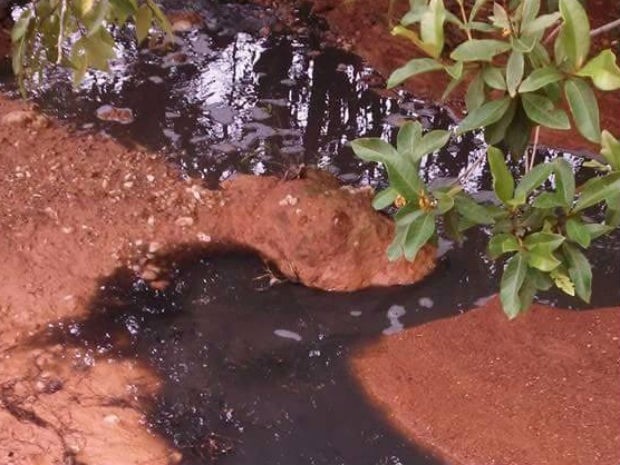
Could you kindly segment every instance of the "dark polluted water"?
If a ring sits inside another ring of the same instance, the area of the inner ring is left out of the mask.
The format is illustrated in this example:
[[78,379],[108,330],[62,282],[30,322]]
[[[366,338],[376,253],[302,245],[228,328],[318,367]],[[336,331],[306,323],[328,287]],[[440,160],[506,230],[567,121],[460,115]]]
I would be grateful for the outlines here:
[[[182,451],[184,465],[219,463],[235,465],[417,465],[438,463],[390,428],[379,412],[367,403],[346,365],[353,350],[401,329],[464,312],[496,290],[501,266],[485,258],[486,233],[473,232],[463,246],[442,244],[447,251],[434,275],[416,286],[370,290],[347,294],[325,293],[289,283],[269,286],[265,267],[252,255],[202,256],[198,250],[170,257],[176,273],[167,291],[157,291],[121,270],[101,283],[101,291],[91,304],[91,316],[85,321],[63,321],[50,327],[47,340],[82,347],[97,364],[108,358],[127,357],[144,361],[159,373],[164,385],[148,414],[149,427]],[[406,118],[420,120],[426,128],[449,128],[454,122],[448,111],[401,93],[383,97],[372,88],[382,86],[380,78],[355,55],[333,48],[322,48],[316,22],[292,32],[262,32],[266,26],[275,31],[275,19],[270,12],[248,4],[212,4],[205,1],[191,3],[200,9],[205,21],[201,29],[182,34],[175,55],[139,49],[128,40],[118,46],[119,57],[110,75],[91,73],[77,91],[73,91],[63,71],[52,72],[37,91],[36,100],[45,109],[80,129],[105,131],[117,138],[159,150],[191,176],[201,176],[210,186],[236,173],[281,174],[303,163],[332,171],[346,184],[385,184],[383,170],[355,159],[347,143],[358,136],[380,136],[393,139],[399,124]],[[595,274],[593,306],[617,305],[620,300],[620,235],[599,241],[590,252]],[[479,136],[453,140],[447,148],[429,157],[423,166],[425,179],[454,178],[485,149]],[[133,110],[134,121],[126,126],[98,120],[95,111],[105,104]],[[477,170],[465,188],[484,196],[490,185],[488,172]],[[552,292],[540,300],[564,306],[576,304]],[[583,178],[580,158],[565,155]],[[547,159],[559,154],[541,153]]]

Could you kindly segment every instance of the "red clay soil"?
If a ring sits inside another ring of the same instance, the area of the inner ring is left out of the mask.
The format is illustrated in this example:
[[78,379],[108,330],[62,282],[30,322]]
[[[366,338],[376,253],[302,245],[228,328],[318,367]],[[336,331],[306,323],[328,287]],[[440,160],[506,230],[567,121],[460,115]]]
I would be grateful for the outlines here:
[[[353,50],[367,61],[369,65],[385,76],[411,59],[419,56],[419,52],[407,40],[391,35],[387,13],[390,0],[309,0],[313,7],[313,11],[326,19],[332,32],[351,45]],[[575,131],[554,131],[545,129],[541,131],[541,144],[551,147],[569,150],[575,153],[598,153],[598,148],[584,139]],[[418,76],[406,82],[404,87],[419,98],[438,101],[443,93],[449,80],[444,73],[432,73]],[[599,93],[599,102],[601,113],[601,126],[616,134],[620,134],[620,91]],[[588,11],[593,28],[620,17],[620,3],[616,0],[588,0]],[[463,108],[462,99],[464,90],[460,88],[447,103],[458,115]],[[609,39],[604,36],[597,40],[596,47],[609,46]],[[267,0],[258,0],[264,3],[273,3],[277,5],[287,2]],[[395,2],[402,7],[407,1]]]
[[310,171],[305,178],[286,181],[268,177],[239,176],[215,192],[202,187],[199,180],[183,180],[180,172],[155,155],[126,148],[103,136],[73,133],[26,108],[25,104],[0,97],[0,357],[0,464],[56,464],[72,458],[84,464],[135,463],[164,464],[177,457],[143,429],[140,399],[151,395],[157,380],[143,367],[128,363],[110,362],[112,368],[84,363],[84,354],[68,352],[60,346],[44,353],[23,343],[53,320],[84,315],[101,279],[127,265],[157,288],[167,286],[165,265],[158,263],[158,256],[183,245],[209,247],[238,247],[255,250],[289,278],[320,289],[348,291],[374,285],[404,284],[420,280],[434,269],[436,251],[431,246],[424,249],[415,263],[389,263],[384,253],[393,236],[393,222],[370,207],[370,191],[342,188],[330,176]]
[[620,460],[620,307],[577,312],[536,305],[523,317],[508,322],[495,299],[483,307],[454,318],[437,321],[381,339],[353,357],[352,370],[371,400],[378,405],[396,428],[452,465],[617,465]]

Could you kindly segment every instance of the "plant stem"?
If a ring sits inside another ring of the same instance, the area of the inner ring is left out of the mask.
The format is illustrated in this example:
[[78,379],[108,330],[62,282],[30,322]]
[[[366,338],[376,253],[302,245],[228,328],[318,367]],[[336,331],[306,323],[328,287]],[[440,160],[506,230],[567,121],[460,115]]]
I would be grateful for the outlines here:
[[65,17],[67,6],[66,0],[61,0],[60,8],[61,8],[60,12],[59,25],[59,32],[57,46],[57,59],[56,64],[59,65],[62,61],[62,47],[64,39],[64,27]]
[[535,131],[533,148],[532,149],[530,162],[528,171],[530,171],[533,169],[534,161],[536,157],[537,149],[539,140],[540,126],[536,126]]
[[543,43],[544,45],[548,45],[555,37],[560,31],[563,25],[563,22],[560,22],[548,35],[544,40]]
[[590,35],[592,37],[599,35],[614,29],[618,27],[620,27],[620,18],[595,29],[591,30]]
[[463,23],[465,27],[465,31],[467,36],[469,40],[472,40],[472,35],[470,29],[467,25],[468,21],[466,13],[464,7],[463,1],[458,1],[463,21]]

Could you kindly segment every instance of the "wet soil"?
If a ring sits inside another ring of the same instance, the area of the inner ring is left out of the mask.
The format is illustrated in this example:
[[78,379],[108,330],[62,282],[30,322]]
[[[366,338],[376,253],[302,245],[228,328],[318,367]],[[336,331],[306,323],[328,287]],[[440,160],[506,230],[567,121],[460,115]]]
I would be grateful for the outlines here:
[[411,436],[451,464],[537,464],[541,465],[614,464],[620,460],[620,362],[620,344],[617,329],[620,324],[620,307],[579,312],[569,312],[538,305],[532,307],[527,315],[512,322],[504,320],[497,299],[483,307],[459,316],[410,329],[391,338],[384,338],[356,353],[353,359],[353,371],[366,392],[401,431]]

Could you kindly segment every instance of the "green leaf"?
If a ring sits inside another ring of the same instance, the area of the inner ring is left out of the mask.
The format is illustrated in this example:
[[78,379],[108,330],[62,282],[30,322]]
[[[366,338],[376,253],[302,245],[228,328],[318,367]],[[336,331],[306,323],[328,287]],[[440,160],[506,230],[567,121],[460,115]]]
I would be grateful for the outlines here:
[[498,198],[504,203],[508,202],[513,197],[515,186],[514,179],[507,166],[504,155],[500,149],[490,146],[487,153],[489,164],[493,179],[493,188]]
[[592,241],[602,236],[607,234],[615,229],[614,227],[605,224],[593,223],[588,224],[584,224],[584,227],[588,232],[590,236],[590,240]]
[[541,231],[530,234],[524,239],[524,244],[528,251],[541,253],[543,251],[552,252],[562,245],[565,240],[563,235]]
[[598,106],[594,93],[588,84],[582,79],[569,79],[564,85],[564,93],[576,124],[579,131],[585,138],[592,142],[597,143],[601,142],[601,131]]
[[561,16],[559,12],[547,14],[538,17],[532,21],[523,26],[521,31],[522,35],[527,36],[531,36],[542,32],[554,24],[559,20]]
[[508,130],[511,126],[516,114],[518,105],[518,99],[511,99],[509,107],[500,120],[486,127],[484,133],[485,141],[490,145],[495,145],[504,141]]
[[453,196],[446,193],[438,191],[433,194],[437,201],[437,210],[440,214],[444,214],[451,210],[455,204]]
[[487,126],[496,122],[499,121],[509,108],[511,100],[508,96],[504,98],[488,102],[478,108],[473,110],[459,125],[456,130],[456,134],[459,135],[472,130]]
[[603,130],[601,137],[601,153],[607,162],[611,167],[615,171],[620,171],[620,143],[608,130]]
[[11,31],[11,39],[13,43],[17,42],[25,36],[33,18],[32,10],[30,8],[26,8],[22,13],[19,18],[15,23]]
[[476,18],[477,14],[480,10],[487,2],[489,0],[476,0],[473,5],[470,12],[469,18],[468,18],[471,23],[475,18]]
[[400,128],[397,135],[397,149],[398,153],[405,157],[407,157],[412,161],[414,161],[414,156],[416,148],[418,145],[422,136],[422,126],[420,122],[406,121]]
[[584,248],[589,248],[591,241],[591,236],[589,231],[584,223],[580,219],[572,217],[567,220],[566,225],[566,229],[567,237],[571,240],[575,242]]
[[455,206],[457,210],[463,217],[476,224],[480,224],[487,225],[492,224],[495,222],[494,218],[490,215],[486,208],[473,200],[468,196],[460,192],[455,198]]
[[519,92],[522,93],[533,92],[548,85],[559,81],[563,79],[563,75],[554,67],[549,66],[542,68],[536,69],[523,81],[519,87]]
[[470,112],[479,107],[484,103],[486,97],[484,92],[485,88],[485,84],[481,72],[479,72],[469,85],[465,97],[466,108]]
[[573,282],[566,272],[562,267],[558,267],[549,274],[557,288],[558,288],[568,295],[573,296],[575,295],[575,286]]
[[614,172],[605,176],[591,179],[584,185],[578,200],[574,208],[575,212],[588,208],[616,195],[620,192],[620,172]]
[[408,226],[399,226],[397,223],[395,230],[395,235],[393,240],[387,250],[387,256],[389,261],[393,262],[397,260],[402,257],[404,252],[403,247],[406,234],[408,230]]
[[444,34],[443,27],[446,17],[446,11],[442,0],[430,0],[427,11],[423,14],[420,25],[420,31],[422,40],[433,48],[434,52],[433,56],[436,58],[440,56],[444,46]]
[[506,90],[506,81],[503,74],[501,69],[496,67],[490,66],[485,66],[482,73],[483,78],[485,83],[490,87],[494,89],[501,90]]
[[566,113],[562,110],[556,107],[550,99],[544,96],[534,93],[525,93],[521,95],[523,107],[528,117],[536,123],[554,129],[566,130],[571,128],[569,119]]
[[558,192],[543,192],[537,196],[536,196],[532,204],[533,207],[539,209],[551,209],[559,207],[566,206],[563,200],[558,194]]
[[368,161],[373,161],[382,163],[386,168],[390,182],[390,185],[409,201],[416,198],[422,187],[422,184],[418,173],[412,161],[402,156],[388,143],[378,138],[361,138],[351,142],[351,145],[356,155],[363,160]]
[[515,97],[517,89],[523,78],[525,62],[523,54],[513,50],[508,60],[506,71],[506,83],[508,92],[511,97]]
[[151,10],[157,23],[162,30],[168,35],[168,39],[171,40],[173,34],[171,25],[167,17],[158,5],[154,0],[146,0],[147,4]]
[[528,264],[531,267],[539,270],[545,272],[550,272],[557,268],[562,262],[556,258],[551,251],[544,249],[536,249],[536,250],[528,252],[527,256]]
[[561,15],[564,21],[563,26],[557,39],[560,43],[564,52],[574,69],[580,69],[582,66],[588,54],[590,46],[590,26],[588,17],[584,8],[578,0],[560,0],[559,7]]
[[588,303],[590,302],[591,295],[592,273],[591,265],[583,253],[576,247],[569,243],[564,243],[562,247],[564,255],[568,264],[568,272],[573,283],[577,294],[582,300]]
[[523,0],[521,3],[522,7],[521,20],[521,27],[522,29],[532,22],[536,19],[539,13],[540,9],[540,0]]
[[418,251],[428,242],[435,232],[435,227],[436,227],[434,214],[428,213],[424,213],[410,224],[406,236],[404,246],[404,253],[406,260],[413,261],[417,255]]
[[456,62],[453,64],[444,66],[445,71],[454,79],[460,79],[462,76],[464,67],[463,62]]
[[453,50],[450,56],[453,60],[466,62],[473,61],[490,61],[496,56],[507,51],[511,48],[510,44],[506,42],[492,39],[473,39],[462,43]]
[[610,49],[606,49],[590,61],[580,70],[576,74],[583,77],[590,77],[597,88],[606,91],[611,91],[620,89],[620,68],[616,62],[616,56]]
[[397,197],[399,193],[394,189],[389,187],[376,194],[372,202],[372,205],[375,210],[382,210],[393,204]]
[[418,161],[424,156],[440,149],[445,146],[449,139],[451,134],[449,131],[443,130],[433,130],[424,135],[419,143],[415,148],[413,157],[414,161]]
[[501,280],[500,289],[500,299],[502,303],[503,309],[507,316],[511,319],[515,318],[522,310],[521,300],[519,294],[525,279],[527,268],[527,261],[523,253],[518,253],[509,259]]
[[555,180],[557,193],[560,195],[564,205],[569,208],[572,206],[574,200],[576,187],[575,186],[575,177],[570,163],[562,158],[558,158],[553,162],[556,178]]
[[136,35],[138,43],[142,43],[149,35],[149,31],[153,18],[153,13],[150,7],[146,4],[142,4],[138,9],[136,13],[135,18]]
[[518,251],[520,250],[519,242],[513,234],[501,233],[493,236],[490,238],[488,246],[488,252],[492,259],[497,259],[502,255],[506,253]]
[[606,199],[607,208],[605,214],[605,222],[608,226],[616,228],[620,226],[620,192],[617,192]]
[[443,65],[435,60],[430,58],[417,58],[410,61],[403,66],[395,70],[390,76],[387,83],[387,88],[392,88],[400,84],[406,80],[416,75],[438,70],[443,69]]
[[548,179],[552,172],[554,167],[550,164],[543,164],[545,163],[534,166],[527,174],[525,174],[515,189],[514,201],[519,205],[525,204],[528,195],[535,189],[544,183]]
[[134,15],[137,11],[137,5],[134,1],[128,0],[109,0],[112,7],[111,11],[113,15],[116,19],[120,26],[124,25],[128,18]]

